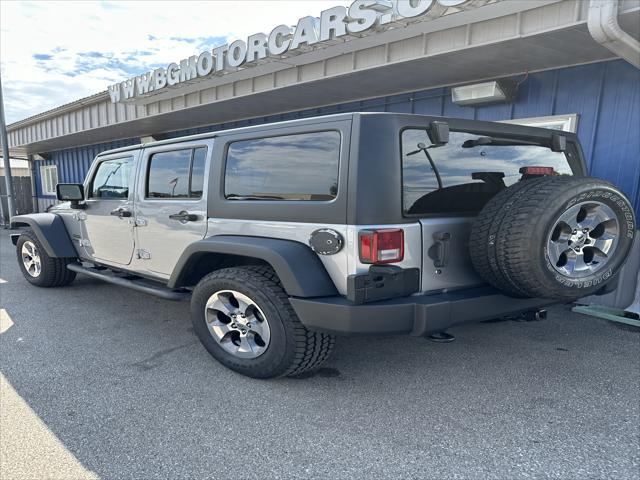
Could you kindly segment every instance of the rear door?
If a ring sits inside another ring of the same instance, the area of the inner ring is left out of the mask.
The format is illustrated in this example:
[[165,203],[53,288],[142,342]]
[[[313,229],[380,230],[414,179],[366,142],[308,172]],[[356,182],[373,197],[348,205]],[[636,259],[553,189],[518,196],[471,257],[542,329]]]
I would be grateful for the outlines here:
[[138,179],[135,218],[138,246],[136,253],[141,269],[165,278],[169,276],[183,251],[191,243],[204,238],[207,228],[207,206],[206,197],[210,160],[213,143],[212,138],[201,141],[183,142],[176,144],[146,148],[142,156],[140,174]]
[[403,209],[406,216],[414,217],[420,221],[423,241],[423,291],[438,290],[471,286],[483,282],[473,268],[469,254],[469,243],[477,240],[470,237],[471,225],[478,213],[490,199],[503,189],[522,179],[520,168],[530,166],[540,166],[553,167],[556,175],[573,174],[564,152],[553,152],[548,148],[536,145],[484,145],[473,143],[482,135],[452,130],[448,145],[423,149],[432,145],[425,129],[405,129],[401,134],[403,177]]
[[140,151],[132,151],[100,157],[93,167],[88,177],[88,181],[85,186],[86,192],[86,209],[78,215],[81,219],[82,245],[89,257],[101,263],[127,265],[131,262],[134,246],[133,207],[134,200],[133,187],[136,168],[136,162]]

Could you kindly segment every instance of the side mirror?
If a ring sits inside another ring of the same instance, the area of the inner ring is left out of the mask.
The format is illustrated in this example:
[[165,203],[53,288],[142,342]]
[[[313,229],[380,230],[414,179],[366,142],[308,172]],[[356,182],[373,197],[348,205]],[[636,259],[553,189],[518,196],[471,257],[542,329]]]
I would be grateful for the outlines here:
[[57,199],[61,201],[71,201],[71,208],[82,208],[84,207],[79,205],[79,202],[84,200],[84,188],[82,184],[66,184],[58,183],[56,186]]
[[432,121],[427,131],[427,132],[432,143],[436,146],[441,146],[447,144],[449,141],[449,126],[446,122],[436,121]]

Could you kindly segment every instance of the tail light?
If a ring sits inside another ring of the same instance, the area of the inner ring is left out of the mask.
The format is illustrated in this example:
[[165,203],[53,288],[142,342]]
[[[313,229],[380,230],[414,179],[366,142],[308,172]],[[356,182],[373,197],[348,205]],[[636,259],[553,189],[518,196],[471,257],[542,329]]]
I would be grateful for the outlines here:
[[554,175],[554,167],[534,166],[529,166],[527,167],[521,167],[518,172],[525,175]]
[[364,230],[359,233],[360,259],[362,263],[373,264],[377,264],[396,263],[402,261],[404,257],[404,231],[401,229],[381,229],[377,230]]

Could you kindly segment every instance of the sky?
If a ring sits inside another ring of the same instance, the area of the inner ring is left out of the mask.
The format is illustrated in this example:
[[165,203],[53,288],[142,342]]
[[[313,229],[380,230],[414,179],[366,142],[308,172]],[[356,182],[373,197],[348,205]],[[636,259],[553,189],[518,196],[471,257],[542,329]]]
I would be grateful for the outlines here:
[[260,32],[268,33],[279,24],[295,25],[299,18],[308,15],[318,16],[322,10],[338,5],[349,5],[351,1],[337,0],[270,0],[142,1],[27,1],[1,0],[0,5],[0,66],[6,118],[8,124],[105,90],[110,85],[212,48]]

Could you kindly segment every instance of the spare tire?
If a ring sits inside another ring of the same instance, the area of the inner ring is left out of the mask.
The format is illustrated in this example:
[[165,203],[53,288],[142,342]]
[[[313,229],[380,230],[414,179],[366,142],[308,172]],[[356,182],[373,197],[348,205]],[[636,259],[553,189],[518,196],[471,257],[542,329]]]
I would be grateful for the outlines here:
[[575,299],[592,294],[614,278],[623,265],[631,249],[636,229],[633,209],[628,199],[610,183],[590,177],[555,176],[534,178],[520,182],[503,190],[491,199],[476,218],[472,227],[469,245],[471,259],[478,274],[487,282],[511,296],[562,299]]

